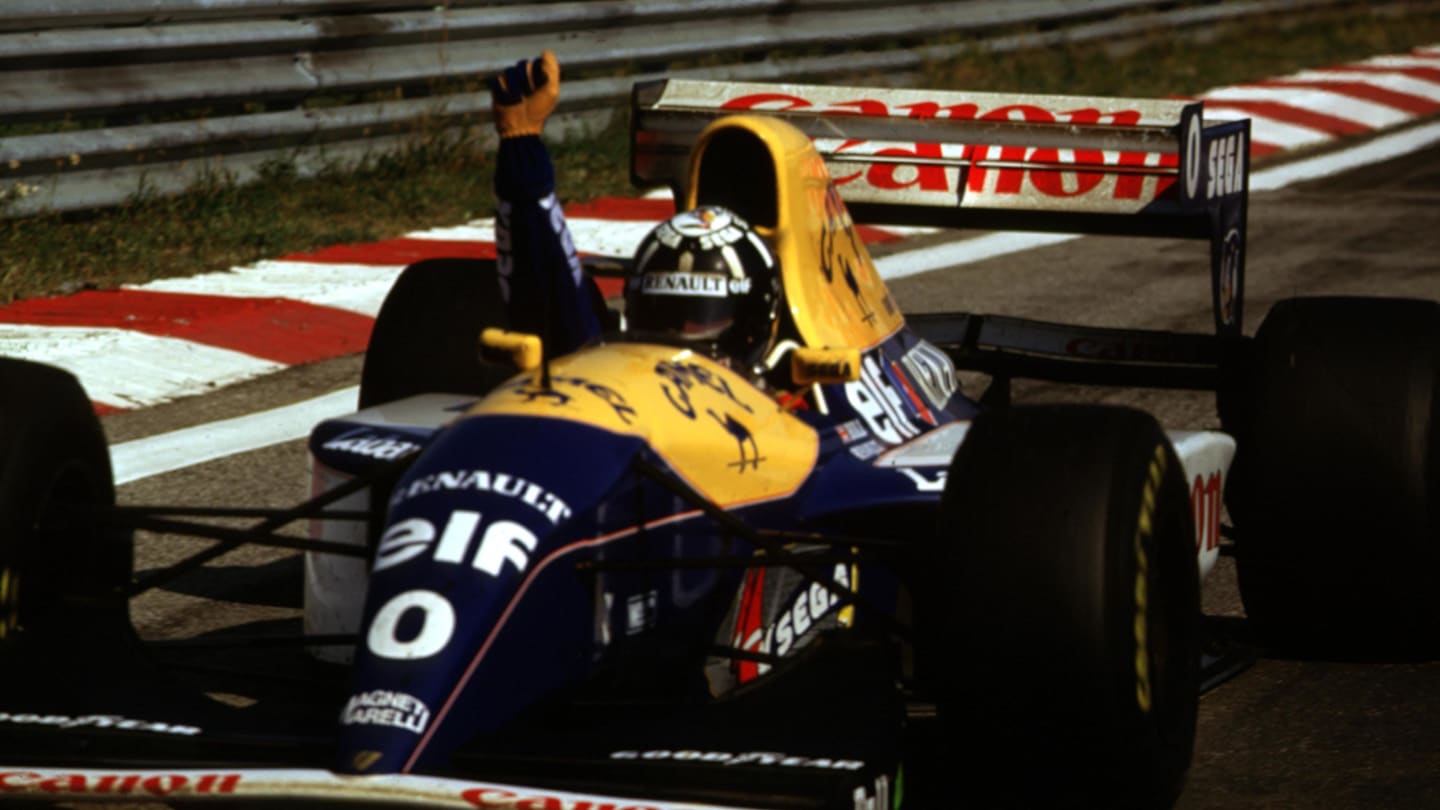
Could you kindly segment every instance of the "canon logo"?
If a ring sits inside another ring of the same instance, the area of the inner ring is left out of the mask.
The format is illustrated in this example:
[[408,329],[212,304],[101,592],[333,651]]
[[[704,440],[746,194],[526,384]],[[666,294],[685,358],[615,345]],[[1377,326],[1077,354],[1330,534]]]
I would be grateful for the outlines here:
[[638,804],[634,805],[575,797],[564,797],[551,795],[519,793],[496,788],[475,788],[463,792],[461,798],[480,808],[513,808],[517,810],[660,810],[654,806]]
[[156,796],[203,794],[208,795],[233,793],[241,779],[241,774],[117,774],[73,773],[49,774],[24,771],[0,772],[0,793],[17,793]]
[[[859,181],[882,190],[912,189],[929,192],[957,192],[1011,196],[1033,193],[1060,198],[1100,195],[1117,200],[1147,200],[1157,198],[1178,179],[1141,172],[1115,173],[1132,169],[1177,169],[1180,157],[1176,153],[1108,152],[1092,149],[1062,150],[1050,147],[1002,146],[967,144],[954,153],[933,142],[866,151],[866,141],[849,140],[834,150],[839,160],[846,151],[889,158],[912,157],[922,160],[958,159],[969,162],[971,167],[952,182],[955,173],[940,165],[921,165],[887,162],[874,164],[862,171],[833,177],[836,186]],[[1032,124],[1131,127],[1140,123],[1143,114],[1137,110],[1102,110],[1094,107],[1055,111],[1031,104],[1007,104],[986,109],[973,102],[945,105],[930,100],[892,106],[878,99],[859,99],[820,105],[800,96],[769,91],[738,96],[723,103],[720,108],[735,111],[765,111],[814,110],[823,115],[1022,122]],[[986,162],[1038,164],[1027,168],[984,166]]]

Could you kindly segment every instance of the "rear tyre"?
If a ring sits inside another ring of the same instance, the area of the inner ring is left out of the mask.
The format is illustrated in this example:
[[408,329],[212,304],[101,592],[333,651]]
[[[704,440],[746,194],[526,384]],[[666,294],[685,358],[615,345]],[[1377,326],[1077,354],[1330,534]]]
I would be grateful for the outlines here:
[[10,358],[0,358],[0,650],[8,652],[45,643],[74,645],[134,638],[128,620],[126,589],[131,577],[132,553],[129,533],[105,528],[103,510],[114,505],[115,497],[107,443],[88,397],[74,376],[57,368]]
[[941,506],[939,555],[919,616],[933,616],[929,662],[943,730],[966,767],[965,783],[980,782],[987,805],[1168,808],[1179,794],[1193,751],[1199,683],[1200,606],[1194,530],[1182,468],[1166,436],[1152,417],[1136,410],[1087,406],[1009,408],[980,415],[951,465]]
[[359,405],[364,408],[418,394],[436,392],[479,395],[486,393],[513,374],[512,370],[483,365],[479,359],[479,335],[486,327],[504,327],[508,324],[496,264],[493,260],[454,259],[430,259],[406,267],[383,302],[369,342],[361,378]]
[[1320,298],[1286,300],[1275,305],[1258,330],[1238,401],[1232,405],[1226,427],[1237,435],[1238,450],[1227,498],[1237,529],[1237,572],[1242,596],[1251,625],[1270,648],[1298,654],[1349,657],[1432,656],[1440,652],[1440,597],[1435,571],[1440,567],[1440,335],[1440,303],[1392,299]]

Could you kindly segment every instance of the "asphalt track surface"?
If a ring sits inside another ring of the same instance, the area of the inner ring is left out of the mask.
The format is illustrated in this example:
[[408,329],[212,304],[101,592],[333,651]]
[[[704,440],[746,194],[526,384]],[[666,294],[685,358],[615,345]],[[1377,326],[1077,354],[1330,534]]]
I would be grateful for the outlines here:
[[[1253,667],[1202,698],[1196,756],[1181,803],[1181,810],[1440,808],[1440,662],[1355,663],[1262,657]],[[1252,334],[1272,301],[1294,295],[1356,294],[1440,298],[1440,148],[1280,190],[1252,195],[1245,309],[1246,332]],[[1107,325],[1205,331],[1211,326],[1205,246],[1199,242],[1092,237],[890,283],[906,312],[958,309]],[[300,567],[295,555],[251,548],[227,555],[172,591],[150,592],[132,604],[133,620],[145,637],[180,637],[237,624],[262,629],[297,622]],[[121,502],[282,506],[301,500],[308,490],[303,443],[291,442],[128,484],[120,489]],[[112,443],[275,407],[356,383],[361,360],[350,357],[287,370],[215,393],[103,419]],[[1017,386],[1017,401],[1078,400],[1126,403],[1150,409],[1169,427],[1217,427],[1211,396],[1032,384]],[[1204,585],[1207,614],[1243,616],[1229,560],[1223,560]],[[137,551],[139,568],[153,567],[181,550],[172,541],[141,537]],[[972,393],[983,389],[983,378],[965,378]]]

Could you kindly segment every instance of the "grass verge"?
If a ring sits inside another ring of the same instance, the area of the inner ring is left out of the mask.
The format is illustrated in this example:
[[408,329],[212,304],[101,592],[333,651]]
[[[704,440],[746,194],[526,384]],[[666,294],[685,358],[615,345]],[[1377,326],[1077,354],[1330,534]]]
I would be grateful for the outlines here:
[[[207,178],[186,195],[170,198],[137,197],[121,208],[80,216],[51,215],[0,220],[0,305],[19,299],[212,271],[323,246],[390,238],[418,228],[461,222],[493,214],[491,153],[478,139],[419,135],[403,149],[350,168],[332,167],[314,177],[300,178],[289,163],[267,166],[263,182],[241,186],[222,174]],[[1211,87],[1440,42],[1440,11],[1421,5],[1403,14],[1337,13],[1297,23],[1279,17],[1208,29],[1202,38],[1157,35],[1119,47],[1069,46],[995,56],[980,51],[924,69],[924,86],[993,91],[1149,96],[1197,93]],[[568,200],[629,193],[625,126],[617,125],[586,139],[553,146],[561,196]]]

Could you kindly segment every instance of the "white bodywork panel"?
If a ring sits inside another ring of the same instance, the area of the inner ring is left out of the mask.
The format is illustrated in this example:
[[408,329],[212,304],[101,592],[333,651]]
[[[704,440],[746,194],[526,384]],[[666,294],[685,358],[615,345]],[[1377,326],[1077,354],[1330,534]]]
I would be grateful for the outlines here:
[[[306,553],[305,558],[303,631],[308,635],[352,634],[358,632],[368,579],[367,564],[363,559],[329,554]],[[448,394],[425,394],[362,410],[344,419],[347,423],[387,427],[399,426],[438,429],[455,418],[458,410],[475,401],[475,396]],[[309,527],[310,538],[360,547],[365,547],[367,527],[362,522],[343,520],[311,520]],[[312,498],[349,480],[351,476],[323,465],[312,453],[308,460]],[[350,645],[311,646],[311,654],[320,660],[349,664],[354,652]],[[327,506],[328,511],[362,511],[371,508],[369,488]]]

